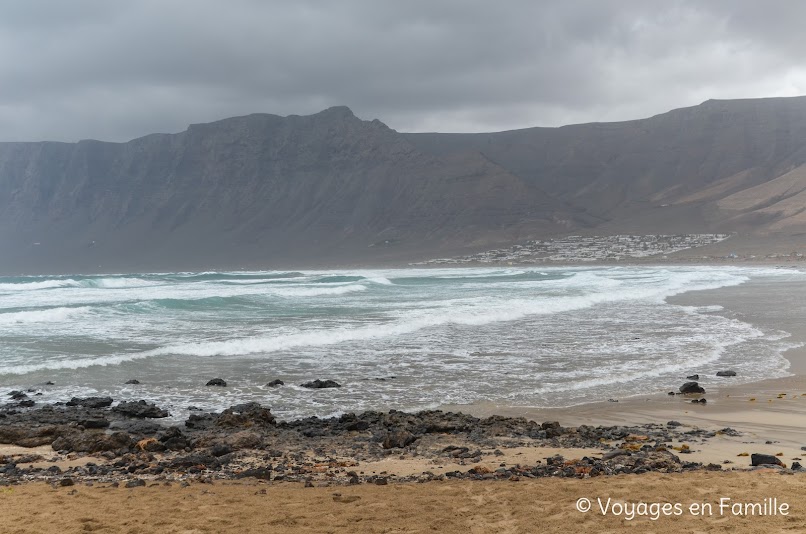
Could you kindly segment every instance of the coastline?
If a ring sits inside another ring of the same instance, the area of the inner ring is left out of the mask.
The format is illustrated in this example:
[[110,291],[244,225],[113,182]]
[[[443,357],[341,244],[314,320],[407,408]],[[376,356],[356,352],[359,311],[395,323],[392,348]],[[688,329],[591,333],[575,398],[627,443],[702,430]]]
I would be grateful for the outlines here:
[[[806,347],[785,351],[791,376],[741,384],[728,377],[707,388],[705,405],[691,403],[692,397],[657,393],[555,409],[515,409],[492,405],[445,406],[445,412],[360,414],[355,418],[270,424],[271,415],[254,407],[199,421],[198,430],[180,428],[181,436],[158,429],[149,420],[123,418],[107,410],[79,406],[62,421],[36,421],[37,428],[59,426],[60,447],[47,445],[51,429],[36,435],[38,447],[0,445],[0,499],[11,512],[0,517],[0,530],[15,532],[66,531],[60,522],[77,531],[124,531],[123,523],[149,531],[161,528],[169,532],[348,531],[354,532],[413,531],[419,525],[447,532],[528,532],[540,521],[550,531],[618,529],[629,525],[652,525],[656,532],[676,532],[682,528],[719,529],[727,519],[732,529],[771,529],[806,522],[806,471],[796,468],[806,442]],[[806,288],[786,277],[751,281],[738,286],[682,293],[666,300],[674,306],[722,306],[715,313],[752,324],[765,331],[785,330],[794,344],[806,342]],[[576,512],[574,502],[579,498],[604,496],[625,501],[680,502],[713,501],[716,494],[747,502],[775,496],[793,507],[794,515],[752,518],[685,516],[630,520],[618,516]],[[30,420],[0,414],[0,433],[7,437],[13,422],[25,430]],[[768,464],[751,468],[751,453],[778,457],[788,468]],[[114,450],[80,450],[104,435]],[[35,513],[38,509],[58,510],[62,521]],[[94,425],[101,420],[111,421],[108,432]],[[153,510],[164,510],[164,518],[152,517]],[[253,510],[268,507],[272,509],[257,515]]]
[[[806,455],[806,441],[801,432],[806,426],[806,305],[796,304],[806,301],[806,287],[789,279],[779,279],[754,279],[737,286],[686,292],[666,299],[669,304],[685,306],[721,306],[723,310],[713,313],[747,322],[765,331],[784,331],[790,334],[785,341],[801,345],[784,351],[781,355],[789,362],[789,376],[744,383],[729,377],[719,379],[716,387],[708,387],[704,396],[707,400],[707,405],[691,404],[691,397],[655,392],[620,399],[616,402],[598,401],[565,408],[508,408],[492,405],[448,406],[444,409],[463,410],[478,416],[501,415],[539,420],[557,420],[566,425],[638,425],[674,420],[690,428],[719,430],[728,427],[740,432],[741,436],[719,436],[701,447],[694,447],[687,457],[696,462],[730,463],[740,466],[745,458],[737,455],[745,453],[783,454],[784,461],[797,461]],[[687,380],[681,376],[681,384]]]

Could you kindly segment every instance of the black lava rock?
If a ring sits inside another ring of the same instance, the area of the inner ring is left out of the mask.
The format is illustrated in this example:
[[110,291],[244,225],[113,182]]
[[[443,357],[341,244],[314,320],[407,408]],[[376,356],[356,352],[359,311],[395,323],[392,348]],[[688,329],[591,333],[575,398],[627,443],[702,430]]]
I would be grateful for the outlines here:
[[738,374],[735,371],[731,370],[726,370],[724,371],[720,371],[716,373],[716,376],[721,377],[734,377]]
[[93,408],[97,409],[112,406],[113,400],[111,397],[92,397],[82,398],[74,397],[65,404],[68,406],[79,406],[87,408]]
[[772,465],[777,465],[785,467],[783,463],[780,459],[775,456],[763,454],[757,454],[755,453],[751,455],[751,466]]
[[282,380],[276,379],[266,384],[266,386],[271,387],[275,387],[284,385],[284,383]]
[[136,379],[131,379],[127,381],[124,383],[127,385],[139,385],[140,383],[140,381]]
[[220,378],[216,378],[209,380],[206,384],[206,386],[211,386],[226,387],[227,385],[226,381]]
[[161,418],[168,417],[170,414],[166,411],[161,409],[154,404],[150,404],[143,400],[133,402],[122,402],[112,409],[113,411],[129,417],[142,418]]
[[304,383],[299,386],[312,389],[333,388],[338,388],[343,386],[332,380],[324,380],[316,379],[316,380]]
[[702,394],[706,391],[695,381],[687,382],[682,385],[679,389],[680,393],[684,394],[688,394],[697,393]]

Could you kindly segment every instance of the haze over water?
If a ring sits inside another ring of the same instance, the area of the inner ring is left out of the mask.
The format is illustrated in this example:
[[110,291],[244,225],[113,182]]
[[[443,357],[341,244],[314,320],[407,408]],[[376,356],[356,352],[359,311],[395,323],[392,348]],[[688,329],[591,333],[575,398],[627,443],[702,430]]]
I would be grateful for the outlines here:
[[[53,381],[37,399],[56,401],[75,395],[110,395],[117,399],[149,399],[169,409],[178,420],[187,416],[188,406],[219,410],[235,403],[254,400],[269,406],[281,418],[388,409],[412,410],[484,402],[510,407],[564,406],[676,389],[687,374],[700,372],[706,389],[717,369],[736,369],[742,382],[787,375],[788,362],[780,355],[789,346],[785,332],[766,331],[723,314],[718,306],[689,307],[667,304],[664,298],[687,291],[734,286],[756,277],[802,276],[791,270],[696,266],[676,267],[402,269],[398,270],[137,274],[109,276],[0,277],[0,385],[4,389],[25,388]],[[344,388],[309,391],[298,384],[318,378],[337,380]],[[208,379],[225,378],[228,388],[204,387]],[[276,378],[287,385],[271,389],[264,384]],[[123,385],[128,379],[140,379],[141,385]]]

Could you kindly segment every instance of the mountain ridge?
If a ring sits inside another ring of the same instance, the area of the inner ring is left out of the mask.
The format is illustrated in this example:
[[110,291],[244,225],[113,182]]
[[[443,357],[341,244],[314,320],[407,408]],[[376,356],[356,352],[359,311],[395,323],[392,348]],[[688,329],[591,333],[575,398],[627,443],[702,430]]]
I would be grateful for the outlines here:
[[575,233],[628,232],[632,233],[737,232],[744,236],[787,241],[806,231],[806,213],[801,207],[806,179],[806,97],[711,101],[642,119],[612,123],[589,123],[550,128],[540,127],[481,134],[399,133],[377,120],[362,121],[343,105],[305,116],[259,113],[190,125],[184,132],[150,134],[120,144],[95,140],[0,143],[0,272],[144,270],[414,261],[442,251],[473,250],[521,240]]

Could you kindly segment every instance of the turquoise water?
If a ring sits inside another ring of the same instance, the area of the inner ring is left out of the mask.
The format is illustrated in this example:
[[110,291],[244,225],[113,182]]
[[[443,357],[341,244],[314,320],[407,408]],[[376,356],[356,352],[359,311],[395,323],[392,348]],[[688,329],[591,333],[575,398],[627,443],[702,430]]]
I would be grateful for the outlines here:
[[[676,388],[684,375],[731,367],[747,381],[786,375],[787,362],[780,355],[787,346],[784,332],[769,332],[720,314],[719,306],[687,307],[667,304],[664,298],[687,291],[739,285],[753,277],[800,276],[797,272],[756,268],[706,267],[617,267],[599,268],[494,269],[490,268],[277,272],[186,273],[0,278],[0,386],[8,389],[55,382],[43,388],[45,400],[63,400],[71,395],[109,394],[118,399],[150,399],[165,405],[180,419],[190,405],[213,410],[247,400],[260,400],[283,418],[377,409],[424,409],[450,404],[494,403],[512,407],[566,406]],[[297,385],[316,378],[337,380],[344,388],[312,391]],[[212,377],[223,377],[230,385],[225,389],[203,386]],[[264,384],[279,377],[287,386],[268,389]],[[138,387],[122,384],[133,377],[143,382]]]

